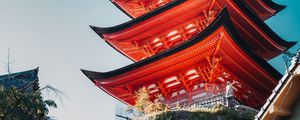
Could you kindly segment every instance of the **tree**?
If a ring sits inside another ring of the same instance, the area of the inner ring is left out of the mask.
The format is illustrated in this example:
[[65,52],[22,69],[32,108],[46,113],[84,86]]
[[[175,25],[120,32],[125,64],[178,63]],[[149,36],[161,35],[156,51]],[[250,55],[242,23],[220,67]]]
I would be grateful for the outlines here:
[[[135,92],[136,102],[135,106],[134,106],[137,111],[143,113],[147,115],[152,113],[156,113],[165,111],[169,109],[169,107],[163,103],[159,101],[160,100],[153,102],[152,100],[151,102],[150,96],[147,89],[144,87]],[[158,99],[159,99],[163,96],[161,95],[156,95],[158,96],[154,96]]]
[[135,107],[137,111],[141,112],[145,112],[147,107],[151,105],[152,104],[154,103],[150,100],[150,97],[148,93],[148,90],[144,87],[140,89],[136,92],[135,91],[136,97],[136,102]]
[[[0,86],[0,120],[47,120],[54,119],[49,116],[48,117],[49,110],[48,108],[52,107],[57,108],[57,104],[52,100],[44,100],[41,96],[41,91],[45,90],[49,90],[55,94],[59,99],[62,103],[61,96],[62,95],[64,95],[62,91],[57,89],[50,86],[46,86],[40,89],[39,90],[38,83],[36,83],[32,86],[33,83],[27,82],[23,83],[22,87],[18,87],[6,88],[1,85]],[[11,65],[12,63],[10,57],[10,51],[8,48],[8,53],[7,62],[3,62],[6,66],[8,74],[8,80],[11,80],[13,77],[11,71]],[[32,87],[33,87],[32,91],[26,91],[26,89]]]
[[24,92],[14,87],[10,89],[6,89],[2,86],[0,84],[0,120],[48,120],[52,119],[52,118],[48,116],[49,109],[47,108],[52,107],[56,108],[57,107],[56,103],[52,100],[44,100],[41,96],[41,89],[37,91],[28,93],[29,92]]

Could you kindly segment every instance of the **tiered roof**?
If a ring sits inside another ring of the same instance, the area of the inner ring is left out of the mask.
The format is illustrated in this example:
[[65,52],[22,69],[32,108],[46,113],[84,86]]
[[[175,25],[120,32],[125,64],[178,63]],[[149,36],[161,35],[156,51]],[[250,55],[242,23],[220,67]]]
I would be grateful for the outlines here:
[[112,3],[127,15],[132,18],[136,18],[143,15],[153,11],[161,8],[170,4],[178,3],[178,2],[183,1],[185,0],[128,0],[110,0]]
[[[157,11],[162,8],[166,6],[171,6],[168,4],[179,3],[184,1],[188,1],[186,0],[110,0],[112,3],[127,15],[132,18],[136,18],[144,15],[150,12]],[[264,20],[274,15],[278,12],[285,8],[285,6],[282,6],[273,2],[272,0],[245,0],[245,1],[254,12],[258,15]],[[210,0],[212,1],[214,0]]]
[[[261,105],[264,103],[264,99],[270,94],[273,87],[275,87],[277,79],[281,77],[281,75],[265,61],[253,54],[238,35],[235,28],[230,20],[226,9],[218,16],[216,20],[203,31],[188,41],[176,47],[157,55],[141,61],[119,69],[105,73],[92,72],[88,71],[83,71],[97,86],[117,98],[127,103],[134,104],[134,91],[146,85],[154,97],[156,94],[163,94],[166,99],[170,101],[175,98],[174,93],[181,94],[177,96],[186,96],[177,98],[176,102],[178,99],[185,100],[187,95],[188,97],[196,99],[199,92],[205,92],[205,84],[214,79],[214,84],[219,84],[220,89],[225,87],[224,83],[228,80],[236,80],[241,84],[236,86],[237,99],[250,106]],[[210,66],[216,60],[220,60],[216,69],[211,69]],[[206,73],[210,70],[214,70],[214,74]],[[212,79],[208,79],[210,75],[215,77]],[[260,96],[255,99],[252,96]],[[261,86],[256,89],[251,89],[256,87]]]
[[[135,2],[135,0],[128,1],[116,0],[112,2],[135,19],[120,25],[108,28],[91,27],[95,32],[114,48],[137,63],[132,64],[119,69],[104,73],[82,70],[85,75],[101,89],[119,100],[134,106],[135,102],[134,92],[145,86],[149,91],[152,100],[155,100],[158,95],[162,93],[163,97],[159,99],[170,105],[179,102],[183,104],[192,104],[201,101],[204,96],[224,94],[224,89],[227,81],[236,81],[239,83],[234,85],[235,97],[238,101],[248,106],[257,107],[261,106],[277,84],[277,80],[281,79],[281,74],[277,71],[265,61],[270,59],[280,54],[295,44],[295,42],[288,42],[283,40],[262,21],[274,15],[285,7],[266,0],[169,0],[161,0],[168,1],[164,5],[158,6],[142,14],[136,15],[131,12],[127,3],[131,2]],[[144,2],[152,2],[157,0],[144,0]]]
[[286,42],[270,29],[262,20],[266,15],[258,16],[248,7],[247,3],[239,0],[227,1],[222,0],[218,1],[205,0],[201,1],[195,0],[190,1],[180,2],[178,1],[143,16],[120,25],[108,28],[92,27],[93,30],[115,49],[134,61],[139,61],[159,53],[170,48],[180,44],[188,40],[198,33],[204,30],[215,18],[220,12],[223,7],[227,6],[231,17],[241,36],[254,52],[259,56],[267,60],[268,60],[280,54],[295,44],[295,42]]

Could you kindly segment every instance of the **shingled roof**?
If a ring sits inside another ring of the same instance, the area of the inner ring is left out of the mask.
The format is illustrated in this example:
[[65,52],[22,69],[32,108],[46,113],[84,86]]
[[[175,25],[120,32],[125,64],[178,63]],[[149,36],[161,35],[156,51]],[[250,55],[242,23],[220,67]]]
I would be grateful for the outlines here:
[[39,89],[38,84],[38,68],[35,69],[21,72],[19,72],[10,74],[2,75],[0,77],[0,85],[1,85],[7,89],[9,89],[13,87],[15,87],[22,90],[23,91],[27,92],[31,92],[35,91]]

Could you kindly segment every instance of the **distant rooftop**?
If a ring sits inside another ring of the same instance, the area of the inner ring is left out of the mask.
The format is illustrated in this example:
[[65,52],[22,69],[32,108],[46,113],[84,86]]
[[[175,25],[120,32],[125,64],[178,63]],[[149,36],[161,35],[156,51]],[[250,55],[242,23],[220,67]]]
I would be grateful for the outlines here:
[[21,72],[19,72],[10,74],[2,75],[0,77],[0,85],[4,86],[7,89],[11,89],[9,88],[15,87],[22,90],[26,92],[31,92],[35,91],[39,89],[38,84],[38,68],[35,69]]

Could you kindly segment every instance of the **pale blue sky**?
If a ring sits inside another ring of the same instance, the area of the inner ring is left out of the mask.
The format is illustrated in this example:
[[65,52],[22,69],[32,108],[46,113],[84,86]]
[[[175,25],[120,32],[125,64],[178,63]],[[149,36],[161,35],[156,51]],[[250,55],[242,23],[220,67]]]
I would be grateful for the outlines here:
[[[115,100],[96,87],[80,72],[80,68],[104,72],[119,68],[132,63],[132,62],[117,52],[107,44],[90,29],[88,25],[93,25],[105,27],[112,26],[128,21],[130,19],[120,11],[107,0],[14,0],[0,0],[0,61],[6,61],[7,49],[10,48],[12,58],[14,62],[12,69],[16,72],[40,67],[39,77],[41,86],[49,84],[64,91],[70,97],[63,100],[64,105],[59,104],[59,109],[51,109],[51,114],[61,120],[113,120],[114,116]],[[286,40],[297,41],[300,37],[300,26],[298,23],[300,20],[300,14],[298,9],[299,1],[293,0],[288,1],[280,0],[275,1],[289,7],[267,21],[273,30]],[[281,71],[283,71],[281,59],[270,60],[274,66]],[[0,74],[5,74],[4,65],[0,65]],[[295,50],[299,45],[293,48]]]

